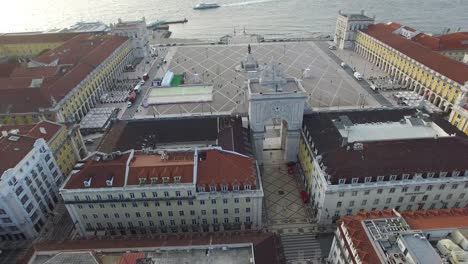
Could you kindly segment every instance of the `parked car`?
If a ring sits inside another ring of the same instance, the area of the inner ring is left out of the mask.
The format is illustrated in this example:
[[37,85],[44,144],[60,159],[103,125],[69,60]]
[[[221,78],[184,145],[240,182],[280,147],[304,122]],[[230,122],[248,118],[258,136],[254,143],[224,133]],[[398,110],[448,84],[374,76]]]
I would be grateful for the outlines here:
[[347,66],[347,64],[343,62],[339,65],[343,68],[346,68]]
[[330,48],[328,49],[332,50],[336,50],[336,46],[332,45],[328,47]]

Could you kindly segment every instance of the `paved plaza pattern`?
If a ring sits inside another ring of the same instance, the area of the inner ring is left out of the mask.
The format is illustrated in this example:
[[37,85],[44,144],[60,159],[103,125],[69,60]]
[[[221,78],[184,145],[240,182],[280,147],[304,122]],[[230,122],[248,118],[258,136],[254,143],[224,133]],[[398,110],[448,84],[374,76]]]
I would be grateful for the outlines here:
[[283,250],[287,263],[301,264],[304,263],[319,263],[320,259],[324,257],[322,253],[321,242],[317,239],[318,231],[312,219],[310,208],[301,200],[300,195],[301,187],[296,173],[292,175],[287,173],[287,168],[283,159],[283,154],[281,150],[268,150],[264,152],[264,161],[262,173],[262,180],[264,192],[264,205],[265,209],[264,216],[264,223],[268,231],[274,232],[280,235],[282,243]]
[[[213,85],[213,101],[209,103],[192,103],[160,105],[143,110],[139,115],[161,116],[166,115],[181,115],[217,113],[246,115],[248,108],[245,82],[247,78],[246,73],[238,70],[240,63],[247,56],[247,44],[237,44],[235,45],[203,45],[170,47],[166,59],[167,63],[159,69],[157,76],[162,77],[166,71],[170,70],[177,74],[186,74],[186,84],[192,84],[198,80],[204,84]],[[313,42],[285,42],[281,43],[271,43],[251,44],[253,55],[260,65],[276,61],[287,75],[301,79],[308,96],[306,108],[350,107],[367,106],[378,106],[377,102],[350,76]],[[307,79],[303,75],[305,69],[309,69]]]

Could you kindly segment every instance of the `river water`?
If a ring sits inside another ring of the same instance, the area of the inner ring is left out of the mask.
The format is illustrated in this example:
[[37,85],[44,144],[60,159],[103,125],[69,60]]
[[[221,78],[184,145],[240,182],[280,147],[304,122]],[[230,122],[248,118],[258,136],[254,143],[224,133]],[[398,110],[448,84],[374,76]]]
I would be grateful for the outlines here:
[[339,10],[346,12],[360,12],[363,8],[368,15],[375,15],[378,22],[396,21],[423,31],[439,33],[446,28],[456,30],[459,26],[463,30],[468,31],[468,0],[282,0],[217,0],[221,8],[206,10],[193,10],[192,6],[199,0],[37,0],[0,0],[1,7],[0,24],[0,32],[31,31],[67,27],[78,21],[101,21],[107,23],[116,22],[119,17],[125,20],[137,19],[144,16],[149,23],[158,20],[171,20],[187,18],[189,23],[181,25],[171,25],[170,29],[173,33],[172,37],[197,38],[207,38],[214,39],[234,31],[243,31],[244,27],[247,33],[258,33],[266,36],[279,35],[293,36],[297,37],[318,34],[330,35],[334,31],[337,14]]

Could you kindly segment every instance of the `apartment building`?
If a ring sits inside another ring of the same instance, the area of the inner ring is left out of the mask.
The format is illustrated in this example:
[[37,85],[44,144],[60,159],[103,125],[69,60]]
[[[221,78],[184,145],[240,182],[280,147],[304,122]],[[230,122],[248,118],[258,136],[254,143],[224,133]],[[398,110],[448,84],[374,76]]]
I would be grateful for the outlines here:
[[87,152],[80,131],[76,125],[65,125],[49,121],[42,121],[38,123],[25,125],[0,125],[0,130],[3,136],[7,136],[9,134],[13,134],[26,136],[37,139],[38,138],[43,138],[52,150],[56,161],[63,175],[68,175],[76,163],[78,161],[86,156]]
[[69,213],[81,235],[93,235],[99,233],[119,234],[215,231],[253,229],[262,229],[262,205],[263,191],[258,167],[255,160],[241,154],[216,148],[199,148],[197,149],[175,149],[116,152],[109,154],[96,153],[87,160],[77,164],[76,169],[61,187],[60,192]]
[[[0,124],[26,124],[35,123],[45,119],[58,122],[79,122],[86,114],[92,108],[96,105],[101,95],[113,86],[115,79],[123,72],[125,65],[132,61],[131,45],[127,38],[102,34],[76,34],[71,38],[49,50],[45,48],[44,52],[23,64],[8,64],[0,67],[0,120]],[[40,34],[35,39],[44,36]]]
[[390,210],[366,212],[362,212],[355,216],[345,216],[339,220],[328,259],[328,263],[335,264],[367,264],[390,263],[406,264],[421,263],[428,264],[451,263],[464,263],[468,257],[468,208],[461,209],[438,209],[434,210],[411,212],[406,211],[401,213]]
[[37,236],[58,201],[58,190],[63,181],[63,176],[55,160],[53,152],[44,139],[12,134],[8,134],[0,138],[0,171],[1,175],[0,188],[0,240],[16,240],[31,239]]
[[466,194],[468,189],[468,141],[466,136],[440,117],[429,115],[416,109],[375,109],[340,112],[317,113],[304,116],[303,132],[300,143],[299,160],[305,175],[303,181],[310,198],[312,208],[319,224],[331,224],[344,215],[354,215],[361,211],[370,211],[394,208],[398,211],[464,207],[468,205]]
[[[460,130],[468,135],[468,65],[441,54],[427,43],[423,33],[412,28],[396,23],[380,23],[369,26],[365,29],[357,29],[354,50],[391,76],[396,84],[400,84],[422,96],[431,103],[450,114],[449,121]],[[460,44],[451,44],[448,46],[466,46],[461,40]]]

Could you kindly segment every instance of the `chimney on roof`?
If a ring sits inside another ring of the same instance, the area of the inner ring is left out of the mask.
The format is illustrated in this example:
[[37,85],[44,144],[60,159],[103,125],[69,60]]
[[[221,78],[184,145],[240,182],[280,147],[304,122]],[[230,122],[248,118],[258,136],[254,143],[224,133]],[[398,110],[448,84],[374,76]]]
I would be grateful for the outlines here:
[[84,187],[88,188],[91,187],[92,177],[88,177],[82,182],[84,183]]
[[361,11],[361,15],[364,15],[365,13],[363,9]]
[[2,130],[2,135],[3,137],[7,137],[8,135],[8,131]]
[[40,127],[39,129],[42,134],[47,134],[46,129],[44,127]]
[[19,133],[19,129],[13,129],[9,131],[9,134],[12,134],[17,135]]
[[111,175],[109,176],[108,177],[106,181],[106,186],[111,187],[112,187],[113,183],[113,181],[114,177]]

